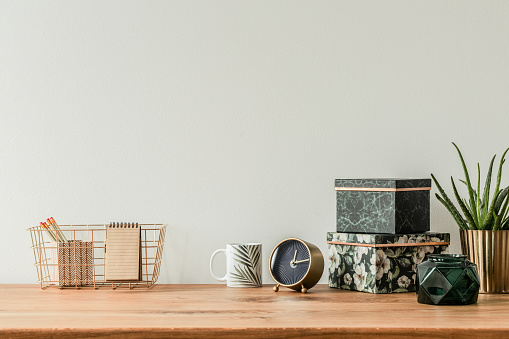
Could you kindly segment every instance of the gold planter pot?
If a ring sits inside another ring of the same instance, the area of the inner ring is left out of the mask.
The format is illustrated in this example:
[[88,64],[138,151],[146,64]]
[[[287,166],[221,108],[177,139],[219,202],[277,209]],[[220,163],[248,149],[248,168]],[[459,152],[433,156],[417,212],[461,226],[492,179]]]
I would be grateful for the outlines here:
[[468,259],[477,265],[480,279],[480,293],[509,293],[509,230],[501,230],[497,231],[485,230],[460,230],[461,245],[463,254],[467,255]]

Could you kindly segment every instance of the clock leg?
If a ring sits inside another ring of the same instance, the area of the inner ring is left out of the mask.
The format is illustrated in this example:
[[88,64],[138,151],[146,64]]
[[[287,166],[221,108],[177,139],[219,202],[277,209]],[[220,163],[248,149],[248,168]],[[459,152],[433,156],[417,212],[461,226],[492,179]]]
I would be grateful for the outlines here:
[[274,292],[278,292],[280,284],[277,284],[277,285],[273,287]]
[[307,293],[307,289],[304,287],[305,286],[301,284],[302,289],[301,290],[302,293]]

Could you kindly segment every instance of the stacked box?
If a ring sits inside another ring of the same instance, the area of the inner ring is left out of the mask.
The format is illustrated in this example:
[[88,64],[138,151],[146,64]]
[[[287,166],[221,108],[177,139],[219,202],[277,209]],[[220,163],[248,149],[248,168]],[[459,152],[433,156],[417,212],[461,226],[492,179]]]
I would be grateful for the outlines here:
[[448,248],[451,236],[447,233],[434,233],[430,232],[418,234],[399,235],[381,234],[360,234],[328,232],[327,237],[329,252],[329,287],[373,293],[416,292],[416,266],[427,259],[428,254],[437,254],[448,253]]
[[427,258],[429,254],[447,253],[450,235],[446,233],[435,233],[427,232],[430,228],[430,199],[431,179],[335,179],[337,210],[337,232],[330,232],[327,236],[329,251],[329,286],[332,287],[374,293],[386,293],[415,291],[415,278],[416,266]]
[[425,232],[430,230],[430,199],[431,179],[336,179],[335,184],[337,207],[337,232],[403,234]]

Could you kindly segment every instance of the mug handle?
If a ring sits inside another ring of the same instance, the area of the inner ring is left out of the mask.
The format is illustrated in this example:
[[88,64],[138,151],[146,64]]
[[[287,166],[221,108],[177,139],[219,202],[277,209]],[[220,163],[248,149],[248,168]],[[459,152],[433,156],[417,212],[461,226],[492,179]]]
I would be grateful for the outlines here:
[[219,253],[222,252],[226,255],[226,249],[217,249],[212,255],[210,261],[210,272],[213,278],[221,282],[226,282],[227,280],[227,274],[223,277],[222,278],[217,276],[213,273],[213,267],[212,269],[213,261],[214,257]]

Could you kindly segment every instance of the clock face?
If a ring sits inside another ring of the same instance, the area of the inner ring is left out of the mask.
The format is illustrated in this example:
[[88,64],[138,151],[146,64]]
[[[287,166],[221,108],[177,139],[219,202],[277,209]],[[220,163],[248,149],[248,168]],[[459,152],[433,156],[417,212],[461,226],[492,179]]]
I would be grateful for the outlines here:
[[275,280],[282,285],[293,285],[299,282],[304,278],[308,271],[310,263],[310,255],[306,246],[301,241],[290,239],[292,240],[287,240],[278,245],[274,251],[271,258],[270,269]]

